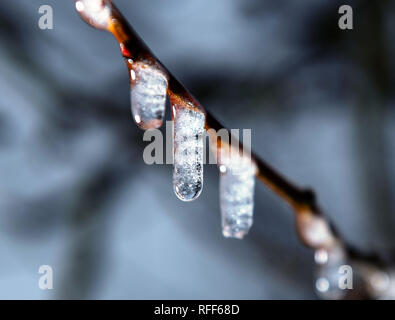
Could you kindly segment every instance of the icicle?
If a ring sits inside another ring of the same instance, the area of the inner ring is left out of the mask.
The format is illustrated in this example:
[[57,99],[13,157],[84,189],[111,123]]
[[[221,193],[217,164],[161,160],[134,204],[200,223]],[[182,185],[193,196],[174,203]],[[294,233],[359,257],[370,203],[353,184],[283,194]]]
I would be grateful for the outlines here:
[[78,0],[75,4],[76,9],[80,14],[81,16],[87,23],[96,28],[103,29],[107,29],[108,27],[109,20],[111,16],[111,11],[110,7],[111,1],[109,0]]
[[191,201],[195,199],[200,195],[203,185],[203,135],[205,128],[205,117],[204,113],[196,109],[192,109],[172,103],[174,124],[174,166],[173,177],[174,191],[179,198],[184,201]]
[[131,89],[131,107],[134,119],[140,128],[145,129],[151,129],[160,127],[163,122],[165,112],[165,108],[167,87],[167,80],[163,72],[155,67],[145,65],[142,63],[138,63],[128,62],[129,66],[129,77]]
[[220,165],[220,203],[221,211],[223,236],[241,239],[247,234],[253,222],[253,216],[255,176],[256,169],[254,163],[249,159],[236,156]]

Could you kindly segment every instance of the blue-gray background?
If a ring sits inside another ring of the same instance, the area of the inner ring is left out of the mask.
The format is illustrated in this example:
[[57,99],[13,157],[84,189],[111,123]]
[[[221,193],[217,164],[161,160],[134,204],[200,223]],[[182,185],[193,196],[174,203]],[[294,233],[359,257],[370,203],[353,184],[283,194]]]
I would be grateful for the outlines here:
[[[221,233],[218,197],[218,173],[214,166],[206,166],[204,191],[194,203],[183,203],[172,193],[171,166],[148,166],[144,164],[142,133],[130,117],[128,75],[116,42],[110,34],[93,29],[80,20],[72,0],[7,0],[0,4],[0,298],[64,298],[177,299],[199,298],[236,299],[315,298],[313,253],[301,245],[295,235],[293,212],[259,183],[256,188],[255,222],[251,232],[243,241],[224,239]],[[395,1],[354,1],[354,31],[342,31],[337,27],[338,9],[344,1],[318,0],[117,0],[116,4],[163,63],[189,88],[202,104],[230,128],[252,128],[253,149],[292,180],[315,189],[323,209],[346,240],[361,250],[387,255],[394,245],[395,121],[393,88],[394,76]],[[44,292],[38,288],[38,267],[45,264],[52,265],[54,272],[54,290]],[[38,29],[38,7],[49,3],[54,9],[54,30]]]

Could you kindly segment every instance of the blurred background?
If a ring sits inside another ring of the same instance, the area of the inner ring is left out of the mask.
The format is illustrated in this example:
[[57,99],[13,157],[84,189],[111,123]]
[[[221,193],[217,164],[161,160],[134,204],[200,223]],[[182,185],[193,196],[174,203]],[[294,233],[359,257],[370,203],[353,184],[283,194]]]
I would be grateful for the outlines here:
[[[137,128],[130,114],[128,75],[117,44],[109,33],[93,29],[80,19],[71,0],[8,0],[0,3],[0,298],[41,299],[69,298],[88,299],[315,299],[313,253],[300,244],[295,233],[293,212],[264,186],[258,182],[255,197],[255,221],[249,235],[242,241],[222,238],[218,194],[218,172],[214,165],[206,165],[203,194],[195,202],[183,204],[172,191],[172,167],[168,165],[147,166],[143,161],[143,132]],[[273,0],[166,0],[116,0],[115,3],[158,57],[220,121],[230,128],[252,128],[253,150],[293,181],[315,189],[323,210],[346,241],[361,251],[386,256],[394,250],[395,228],[395,115],[393,87],[395,71],[395,1]],[[343,31],[338,28],[338,7],[343,4],[353,5],[355,30]],[[55,289],[43,291],[38,288],[39,265],[53,266]],[[44,4],[52,5],[54,15],[54,30],[40,30],[38,8]]]

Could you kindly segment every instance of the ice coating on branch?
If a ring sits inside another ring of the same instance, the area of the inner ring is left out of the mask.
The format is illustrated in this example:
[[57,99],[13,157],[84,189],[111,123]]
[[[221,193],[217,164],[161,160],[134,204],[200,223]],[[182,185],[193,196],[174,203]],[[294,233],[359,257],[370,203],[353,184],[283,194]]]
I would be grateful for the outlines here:
[[131,98],[131,106],[134,119],[141,129],[151,129],[160,127],[162,124],[165,112],[167,85],[167,80],[162,71],[150,66],[146,66],[135,62],[130,70]]
[[107,29],[110,17],[111,17],[111,10],[110,6],[111,2],[110,0],[77,0],[75,4],[76,9],[80,14],[81,16],[87,23],[96,28],[103,29]]
[[254,164],[251,159],[236,156],[231,158],[223,164],[220,165],[220,201],[222,224],[222,229],[224,237],[229,237],[241,239],[247,234],[253,222],[253,216],[255,176],[256,169]]
[[203,185],[203,136],[205,128],[205,114],[198,110],[193,110],[182,107],[173,106],[174,128],[174,161],[173,182],[176,195],[183,201],[190,201],[195,199],[200,195]]

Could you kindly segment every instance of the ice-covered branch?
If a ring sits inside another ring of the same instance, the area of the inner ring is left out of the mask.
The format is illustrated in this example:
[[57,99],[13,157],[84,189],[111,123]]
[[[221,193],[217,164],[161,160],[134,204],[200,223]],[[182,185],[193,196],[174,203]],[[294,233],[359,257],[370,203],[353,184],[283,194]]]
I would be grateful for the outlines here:
[[[221,208],[224,235],[241,238],[247,233],[252,223],[252,214],[255,176],[291,206],[296,213],[296,228],[299,236],[305,245],[315,250],[315,258],[318,268],[316,290],[325,298],[363,297],[380,298],[394,295],[394,280],[390,275],[391,271],[382,267],[374,261],[349,248],[334,230],[317,205],[314,193],[310,190],[301,188],[286,179],[253,152],[247,160],[242,157],[229,157],[228,153],[235,148],[242,149],[242,144],[233,147],[210,133],[225,128],[222,124],[210,114],[153,54],[110,0],[76,0],[76,9],[84,20],[93,27],[111,32],[118,42],[129,73],[133,116],[138,126],[144,129],[156,128],[162,125],[165,112],[166,93],[169,97],[174,125],[174,167],[173,180],[175,192],[180,199],[187,201],[195,199],[201,193],[203,182],[203,145],[201,136],[205,130],[214,142],[212,146],[219,159]],[[354,284],[355,288],[350,295],[338,288],[338,283],[334,283],[339,267],[350,264],[357,275],[360,282]]]

